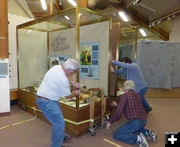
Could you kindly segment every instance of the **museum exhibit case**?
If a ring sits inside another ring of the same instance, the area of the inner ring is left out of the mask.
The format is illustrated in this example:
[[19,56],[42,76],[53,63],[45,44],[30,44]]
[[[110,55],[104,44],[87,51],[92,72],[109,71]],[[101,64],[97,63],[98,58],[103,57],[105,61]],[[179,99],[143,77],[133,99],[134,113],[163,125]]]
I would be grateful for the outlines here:
[[[72,9],[64,10],[52,15],[45,17],[19,25],[17,27],[18,57],[18,67],[19,87],[19,91],[18,95],[19,99],[19,105],[24,107],[28,111],[32,113],[34,112],[29,108],[35,107],[38,109],[35,102],[36,93],[46,72],[54,65],[62,64],[69,58],[75,58],[80,64],[80,68],[78,73],[74,75],[73,80],[79,82],[83,85],[82,92],[79,96],[68,100],[65,98],[61,98],[59,102],[66,122],[66,132],[77,137],[87,131],[90,126],[91,107],[91,104],[94,104],[94,113],[92,116],[97,122],[101,119],[102,111],[105,111],[104,104],[108,95],[108,91],[109,55],[109,44],[110,20],[102,15],[85,8],[78,7]],[[45,120],[41,112],[38,112],[38,117]],[[93,98],[93,103],[90,102]]]

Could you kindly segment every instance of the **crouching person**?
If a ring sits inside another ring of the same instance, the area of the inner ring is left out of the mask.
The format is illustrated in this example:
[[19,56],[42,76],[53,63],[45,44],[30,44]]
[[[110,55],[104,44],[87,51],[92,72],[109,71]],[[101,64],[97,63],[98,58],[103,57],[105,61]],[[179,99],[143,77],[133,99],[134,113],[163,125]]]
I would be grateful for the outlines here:
[[145,129],[146,121],[147,114],[143,106],[142,101],[140,95],[139,95],[134,91],[135,87],[134,82],[130,80],[129,80],[124,83],[124,90],[125,94],[122,95],[120,101],[118,105],[116,102],[112,102],[112,105],[117,106],[117,108],[115,112],[109,120],[106,125],[106,128],[109,129],[113,122],[118,121],[122,114],[126,115],[125,116],[128,120],[128,122],[118,128],[114,133],[114,139],[120,141],[130,144],[139,144],[140,147],[149,147],[147,142],[146,139],[153,140],[151,141],[156,141],[157,135],[151,130],[149,130]]

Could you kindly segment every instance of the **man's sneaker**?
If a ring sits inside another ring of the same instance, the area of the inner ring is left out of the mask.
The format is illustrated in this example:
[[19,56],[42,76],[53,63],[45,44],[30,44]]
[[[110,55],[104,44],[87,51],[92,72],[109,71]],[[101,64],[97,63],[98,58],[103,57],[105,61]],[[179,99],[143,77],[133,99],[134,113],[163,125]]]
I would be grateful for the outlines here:
[[152,111],[152,107],[151,107],[147,110],[146,111],[147,114]]
[[142,133],[140,133],[139,138],[140,136],[139,147],[149,147],[148,143],[147,143],[146,139]]
[[72,141],[72,137],[70,136],[64,136],[64,140],[63,141],[64,143],[68,143]]
[[148,137],[151,141],[155,142],[156,141],[158,136],[155,134],[153,130],[149,130],[148,131],[147,130],[148,134],[149,137]]

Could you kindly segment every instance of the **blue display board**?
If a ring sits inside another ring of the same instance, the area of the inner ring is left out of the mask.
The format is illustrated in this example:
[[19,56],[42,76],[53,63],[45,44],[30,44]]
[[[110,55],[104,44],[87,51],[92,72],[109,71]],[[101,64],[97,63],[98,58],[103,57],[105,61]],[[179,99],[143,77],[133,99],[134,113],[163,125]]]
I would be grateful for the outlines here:
[[98,80],[99,78],[99,43],[97,42],[84,42],[80,44],[80,78],[87,78],[94,79]]

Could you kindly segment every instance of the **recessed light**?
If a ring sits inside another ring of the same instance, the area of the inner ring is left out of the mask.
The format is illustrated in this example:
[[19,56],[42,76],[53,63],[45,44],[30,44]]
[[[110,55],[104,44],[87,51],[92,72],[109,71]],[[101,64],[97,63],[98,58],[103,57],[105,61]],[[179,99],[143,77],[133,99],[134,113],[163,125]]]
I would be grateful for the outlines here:
[[46,10],[47,10],[46,0],[45,2],[45,0],[41,0],[41,4],[43,9]]
[[73,0],[68,0],[70,4],[74,6],[75,8],[77,6],[76,2]]
[[129,21],[125,13],[120,11],[119,14],[119,15],[122,19],[124,22],[128,22]]
[[145,37],[146,35],[147,37],[147,35],[144,30],[145,29],[140,28],[142,29],[139,29],[139,30],[143,37],[144,36]]
[[68,20],[70,20],[70,19],[67,15],[63,16]]

